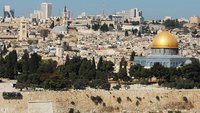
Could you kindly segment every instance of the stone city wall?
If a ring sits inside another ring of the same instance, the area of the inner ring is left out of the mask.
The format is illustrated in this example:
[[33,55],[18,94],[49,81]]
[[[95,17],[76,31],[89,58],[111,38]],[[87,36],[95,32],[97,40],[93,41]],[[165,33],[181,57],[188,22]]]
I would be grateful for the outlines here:
[[[173,90],[151,91],[152,90],[147,91],[137,90],[133,91],[123,90],[117,91],[113,91],[93,90],[95,91],[87,90],[82,91],[70,91],[56,92],[52,91],[32,92],[21,92],[23,98],[18,100],[16,99],[8,100],[10,99],[4,99],[1,92],[0,101],[0,113],[67,113],[71,110],[74,110],[74,112],[89,113],[103,113],[101,112],[108,113],[126,112],[135,113],[139,113],[160,111],[169,110],[179,110],[187,112],[190,111],[190,112],[195,111],[200,112],[200,90]],[[97,96],[101,97],[102,101],[101,103],[96,104],[92,101],[91,96]]]

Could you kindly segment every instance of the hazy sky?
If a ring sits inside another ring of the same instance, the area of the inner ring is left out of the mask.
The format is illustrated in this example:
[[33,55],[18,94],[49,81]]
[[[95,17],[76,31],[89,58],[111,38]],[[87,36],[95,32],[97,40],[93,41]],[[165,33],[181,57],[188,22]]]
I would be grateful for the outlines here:
[[[116,11],[127,10],[131,8],[138,8],[142,10],[143,12],[143,16],[147,19],[160,19],[164,17],[165,16],[171,16],[174,18],[184,17],[187,18],[190,16],[194,16],[195,15],[200,16],[200,0],[0,0],[0,9],[2,9],[5,4],[9,4],[15,11],[15,15],[18,16],[24,16],[22,15],[28,16],[35,10],[40,8],[40,3],[47,1],[53,3],[53,14],[56,15],[60,15],[59,11],[60,13],[65,4],[68,8],[69,9],[71,10],[74,17],[81,13],[81,12],[85,12],[92,15],[102,13],[104,9],[106,14],[107,13],[112,13]],[[0,16],[2,16],[3,15],[2,10],[0,10]]]

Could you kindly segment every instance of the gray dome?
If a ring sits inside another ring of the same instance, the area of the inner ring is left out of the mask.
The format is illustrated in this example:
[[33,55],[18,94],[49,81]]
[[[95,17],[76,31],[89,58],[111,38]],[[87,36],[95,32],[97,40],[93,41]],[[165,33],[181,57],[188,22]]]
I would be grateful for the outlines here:
[[192,62],[189,58],[188,60],[186,60],[184,64],[187,65],[192,64]]
[[67,31],[67,27],[63,26],[55,26],[52,30],[53,33],[59,33],[63,31]]
[[36,33],[34,32],[30,32],[29,36],[30,35],[36,35]]

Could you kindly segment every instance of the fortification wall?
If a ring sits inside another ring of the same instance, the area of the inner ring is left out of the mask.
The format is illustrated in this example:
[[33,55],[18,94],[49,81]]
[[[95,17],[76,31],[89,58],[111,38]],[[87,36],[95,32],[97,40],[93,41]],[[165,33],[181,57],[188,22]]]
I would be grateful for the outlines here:
[[[56,92],[52,91],[34,92],[21,92],[24,98],[20,100],[8,100],[4,99],[1,92],[0,101],[0,113],[68,113],[71,107],[75,112],[79,111],[82,113],[89,113],[93,112],[98,113],[104,112],[105,113],[114,113],[126,111],[132,113],[142,113],[152,111],[176,110],[181,110],[186,112],[190,111],[191,112],[195,111],[200,112],[200,90],[173,90],[151,91],[152,90],[146,91],[141,90],[125,91],[127,90],[119,91],[111,91],[95,90],[93,91],[87,90],[83,91],[70,91]],[[91,96],[99,96],[102,98],[103,102],[97,105],[91,100]],[[186,96],[187,100],[182,99]],[[121,98],[121,104],[119,101]]]

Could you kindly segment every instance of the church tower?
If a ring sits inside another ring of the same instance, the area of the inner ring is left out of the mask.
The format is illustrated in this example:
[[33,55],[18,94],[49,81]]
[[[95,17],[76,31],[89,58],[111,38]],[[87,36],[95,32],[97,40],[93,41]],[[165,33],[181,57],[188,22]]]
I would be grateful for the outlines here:
[[22,19],[20,22],[20,26],[19,37],[18,41],[19,39],[19,41],[26,40],[28,36],[28,32],[27,29],[28,31],[27,22],[26,21]]
[[63,18],[63,25],[66,26],[67,26],[67,20],[69,20],[70,16],[70,12],[67,8],[66,5],[63,9],[63,16],[62,14]]

